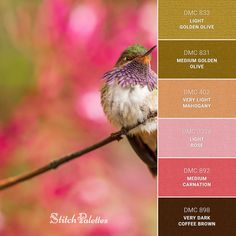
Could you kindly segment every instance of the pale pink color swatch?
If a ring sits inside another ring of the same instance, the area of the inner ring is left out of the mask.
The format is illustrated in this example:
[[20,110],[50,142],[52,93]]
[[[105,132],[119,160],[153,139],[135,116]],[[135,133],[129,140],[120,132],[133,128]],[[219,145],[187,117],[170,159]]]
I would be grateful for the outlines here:
[[[236,119],[159,119],[159,157],[236,157]],[[189,139],[200,139],[200,141],[194,141]],[[190,135],[189,132],[191,128],[193,132]],[[200,147],[193,146],[195,145],[200,145]]]

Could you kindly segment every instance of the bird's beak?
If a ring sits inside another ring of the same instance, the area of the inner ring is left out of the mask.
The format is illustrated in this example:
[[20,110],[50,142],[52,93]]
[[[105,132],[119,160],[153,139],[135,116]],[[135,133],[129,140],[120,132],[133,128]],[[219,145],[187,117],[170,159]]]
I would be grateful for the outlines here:
[[156,45],[154,46],[145,53],[142,57],[144,57],[150,55],[152,52],[157,46]]
[[152,52],[157,46],[156,45],[154,46],[150,49],[143,55],[140,57],[143,61],[145,63],[149,63],[151,59],[151,57],[149,56]]

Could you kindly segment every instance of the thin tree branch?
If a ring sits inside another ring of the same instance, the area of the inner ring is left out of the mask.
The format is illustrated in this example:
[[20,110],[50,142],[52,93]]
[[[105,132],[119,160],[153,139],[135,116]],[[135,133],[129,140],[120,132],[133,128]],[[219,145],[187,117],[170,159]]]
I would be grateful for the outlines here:
[[132,130],[140,125],[145,124],[149,119],[154,118],[158,115],[154,112],[149,115],[146,120],[126,129],[122,128],[121,130],[117,132],[112,134],[106,138],[97,143],[86,148],[63,157],[55,160],[46,165],[34,170],[17,176],[11,177],[5,179],[0,181],[0,191],[1,191],[8,188],[23,182],[40,175],[51,170],[55,169],[60,166],[72,160],[80,157],[85,154],[102,147],[112,142],[121,140],[124,136],[128,134],[128,132]]

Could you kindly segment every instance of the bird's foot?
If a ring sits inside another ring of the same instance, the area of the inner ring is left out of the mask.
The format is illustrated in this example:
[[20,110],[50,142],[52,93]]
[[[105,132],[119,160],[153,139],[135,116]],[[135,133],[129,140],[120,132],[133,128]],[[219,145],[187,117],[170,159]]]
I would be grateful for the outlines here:
[[122,127],[121,129],[121,133],[124,135],[128,134],[129,130],[127,127]]
[[127,135],[129,131],[129,129],[125,127],[122,127],[119,132],[113,133],[111,133],[111,136],[117,139],[117,141],[119,141],[123,139],[123,135]]
[[137,126],[141,125],[145,125],[147,121],[146,119],[141,119],[143,120],[138,120],[137,125]]
[[117,132],[115,133],[111,133],[110,137],[111,135],[111,137],[117,139],[115,140],[119,141],[123,139],[122,134],[121,135],[119,131],[119,133]]

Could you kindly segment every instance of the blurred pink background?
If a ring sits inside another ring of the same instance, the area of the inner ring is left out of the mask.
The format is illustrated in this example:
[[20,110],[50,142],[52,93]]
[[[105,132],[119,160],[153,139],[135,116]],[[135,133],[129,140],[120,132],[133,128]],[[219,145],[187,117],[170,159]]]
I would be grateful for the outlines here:
[[[68,0],[1,0],[0,7],[0,178],[16,175],[40,166],[52,160],[90,145],[107,136],[116,129],[107,123],[100,104],[101,76],[108,70],[112,68],[122,51],[129,45],[137,43],[150,47],[156,44],[157,30],[156,0],[112,0],[87,0],[82,1]],[[46,174],[0,193],[0,236],[29,236],[53,235],[62,236],[156,236],[156,182],[125,140],[111,144],[82,157]],[[49,224],[51,211],[70,216],[82,212],[96,216],[101,216],[109,220],[109,224]],[[156,72],[156,52],[152,62]]]

